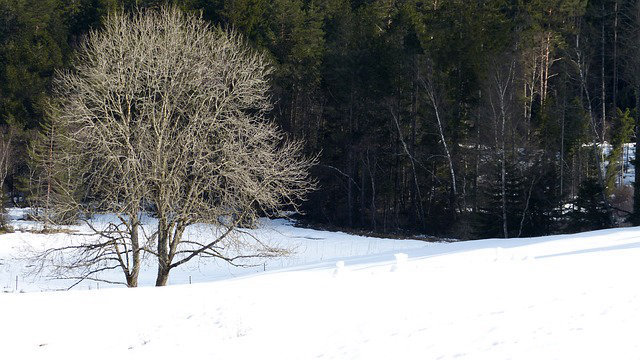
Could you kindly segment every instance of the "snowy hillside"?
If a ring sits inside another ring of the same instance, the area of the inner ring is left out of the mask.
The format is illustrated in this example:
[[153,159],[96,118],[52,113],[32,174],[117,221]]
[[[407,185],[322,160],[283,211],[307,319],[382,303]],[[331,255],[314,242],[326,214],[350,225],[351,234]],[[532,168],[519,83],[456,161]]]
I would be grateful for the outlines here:
[[[80,287],[81,291],[41,292],[37,290],[57,287],[41,279],[23,278],[21,274],[28,264],[15,258],[26,243],[39,245],[51,241],[63,241],[64,234],[42,235],[19,233],[0,236],[0,284],[7,293],[0,293],[0,354],[7,359],[86,359],[146,359],[150,358],[221,359],[638,359],[640,352],[640,289],[637,278],[640,271],[640,229],[632,228],[535,239],[491,240],[446,244],[431,244],[414,241],[384,240],[295,228],[282,221],[267,222],[257,231],[275,241],[298,245],[298,254],[289,259],[274,261],[261,268],[233,269],[221,264],[204,263],[171,275],[175,285],[164,288],[104,289],[87,291],[88,283]],[[20,277],[18,287],[28,293],[12,293],[16,274]],[[149,285],[154,269],[148,269],[141,282]],[[14,222],[17,227],[27,227],[35,224]],[[189,275],[197,284],[188,285]]]

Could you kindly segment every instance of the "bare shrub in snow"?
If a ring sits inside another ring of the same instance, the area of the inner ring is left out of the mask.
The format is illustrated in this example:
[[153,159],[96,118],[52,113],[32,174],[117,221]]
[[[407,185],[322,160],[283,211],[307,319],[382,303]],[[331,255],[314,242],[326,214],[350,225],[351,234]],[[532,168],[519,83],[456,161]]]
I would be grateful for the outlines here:
[[[269,78],[272,71],[263,54],[251,49],[238,32],[211,26],[198,17],[184,14],[174,7],[132,14],[117,13],[109,16],[102,31],[92,32],[80,48],[73,69],[57,75],[52,114],[58,114],[54,120],[68,140],[57,158],[72,170],[75,181],[69,192],[77,195],[65,205],[81,212],[116,214],[106,228],[93,228],[99,239],[70,248],[77,255],[74,270],[81,269],[78,278],[93,276],[100,270],[116,267],[123,269],[129,286],[136,286],[143,253],[157,257],[158,269],[156,286],[166,285],[170,270],[198,257],[216,257],[232,262],[249,257],[274,257],[286,253],[285,249],[273,248],[239,230],[242,224],[252,223],[259,215],[297,206],[314,184],[308,177],[308,170],[315,160],[301,157],[302,143],[288,140],[266,117],[273,105],[269,96]],[[213,224],[213,235],[200,238],[183,238],[186,228],[195,223]],[[152,226],[142,226],[141,215],[149,211],[158,222]]]

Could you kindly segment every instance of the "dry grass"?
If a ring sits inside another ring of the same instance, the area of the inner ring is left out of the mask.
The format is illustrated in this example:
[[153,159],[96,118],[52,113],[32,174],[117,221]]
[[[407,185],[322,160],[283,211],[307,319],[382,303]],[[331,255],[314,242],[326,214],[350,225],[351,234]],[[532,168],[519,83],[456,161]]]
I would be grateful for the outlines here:
[[26,232],[36,234],[73,234],[79,232],[76,230],[65,228],[43,228],[41,229],[20,229],[21,232]]

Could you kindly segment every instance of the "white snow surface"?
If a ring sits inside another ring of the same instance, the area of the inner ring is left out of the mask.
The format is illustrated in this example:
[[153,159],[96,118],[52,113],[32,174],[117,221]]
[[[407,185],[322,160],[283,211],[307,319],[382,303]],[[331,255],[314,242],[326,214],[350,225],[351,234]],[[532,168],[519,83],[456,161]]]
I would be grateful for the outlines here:
[[[269,261],[265,267],[241,269],[204,261],[172,273],[171,287],[97,288],[97,283],[82,284],[73,291],[42,291],[64,287],[66,283],[24,276],[29,264],[20,257],[25,245],[38,246],[65,241],[66,234],[44,235],[20,232],[0,236],[0,310],[0,358],[5,359],[170,359],[453,359],[640,359],[640,285],[640,228],[615,229],[581,234],[528,239],[438,243],[370,238],[298,228],[282,220],[264,221],[255,234],[282,244],[296,245],[298,253],[290,258]],[[150,265],[141,275],[142,285],[152,285],[155,269]],[[34,224],[18,220],[20,211],[12,210],[15,228],[38,227]]]

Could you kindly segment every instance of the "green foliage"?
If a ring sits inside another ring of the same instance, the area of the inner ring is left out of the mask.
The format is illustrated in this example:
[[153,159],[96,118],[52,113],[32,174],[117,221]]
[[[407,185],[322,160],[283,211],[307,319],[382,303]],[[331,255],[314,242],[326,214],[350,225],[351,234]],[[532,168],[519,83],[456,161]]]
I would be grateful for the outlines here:
[[525,202],[526,213],[525,214],[521,236],[526,237],[542,236],[559,232],[563,228],[565,220],[560,207],[562,203],[563,195],[559,190],[558,174],[555,168],[545,168],[543,164],[539,164],[528,180],[525,184],[527,193],[528,203]]
[[527,186],[519,170],[514,166],[513,162],[508,161],[506,164],[506,179],[504,188],[505,198],[503,204],[503,193],[500,161],[497,161],[492,164],[490,173],[488,179],[482,186],[482,191],[483,201],[478,213],[475,233],[478,237],[485,238],[504,238],[504,226],[503,209],[506,214],[507,228],[509,237],[516,237],[520,230],[520,226],[527,199]]
[[588,231],[609,228],[609,220],[602,194],[605,191],[595,178],[588,178],[581,183],[578,194],[573,204],[573,208],[569,213],[569,230],[575,232]]
[[[216,25],[233,27],[245,35],[253,46],[267,52],[273,66],[272,95],[275,105],[271,115],[289,135],[305,140],[308,153],[322,153],[320,165],[314,170],[322,185],[305,206],[309,219],[334,225],[385,231],[405,230],[455,236],[460,233],[458,219],[481,213],[473,227],[483,236],[502,236],[497,220],[495,169],[483,165],[482,154],[499,133],[493,124],[497,103],[489,94],[496,70],[513,66],[514,78],[508,92],[506,144],[512,157],[509,172],[509,236],[518,236],[523,218],[521,236],[541,235],[562,229],[557,211],[576,197],[583,178],[595,176],[594,153],[585,150],[588,144],[602,141],[591,126],[591,115],[599,135],[604,124],[609,130],[605,140],[613,145],[605,182],[610,193],[620,168],[621,144],[633,140],[631,114],[636,114],[640,101],[637,85],[637,35],[640,31],[640,19],[634,19],[636,2],[619,0],[619,15],[613,9],[614,2],[603,0],[487,0],[481,1],[355,0],[0,0],[0,122],[42,131],[31,148],[39,148],[49,128],[44,111],[53,73],[66,68],[73,60],[73,50],[89,29],[98,29],[109,11],[153,7],[170,1],[186,11],[200,14]],[[440,120],[458,182],[458,194],[453,194],[451,176],[432,102],[422,82],[428,78],[436,94]],[[44,153],[24,153],[21,167],[41,161]],[[577,47],[578,43],[590,101],[578,75]],[[615,107],[632,110],[614,114]],[[600,120],[603,103],[607,116]],[[600,56],[604,39],[606,55]]]
[[611,143],[611,150],[606,159],[608,163],[606,175],[606,179],[607,193],[610,194],[615,189],[616,185],[622,185],[619,181],[623,165],[623,155],[624,145],[629,142],[634,134],[634,129],[635,121],[631,116],[631,112],[628,108],[624,112],[617,108],[617,115],[613,127]]
[[56,68],[61,68],[67,59],[69,51],[66,28],[62,17],[64,9],[59,1],[51,0],[1,0],[0,5],[0,44],[0,95],[0,122],[13,121],[27,127],[36,127],[43,118],[44,99],[52,76]]

